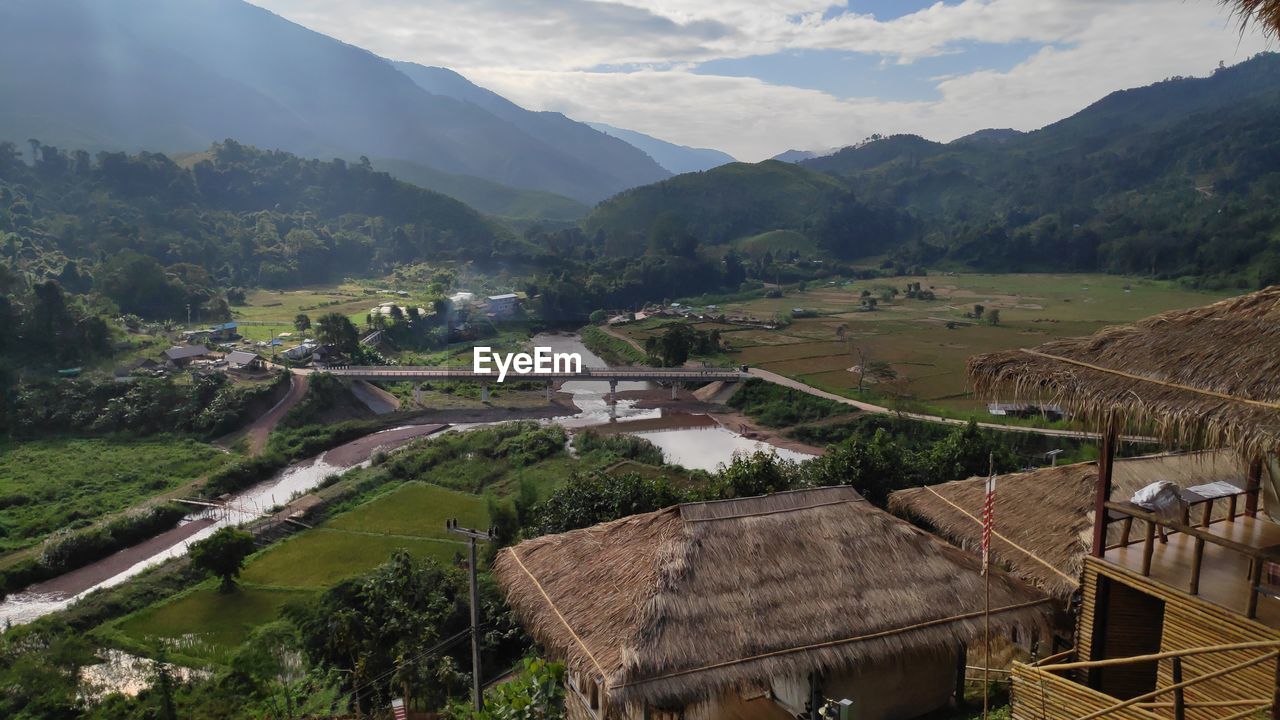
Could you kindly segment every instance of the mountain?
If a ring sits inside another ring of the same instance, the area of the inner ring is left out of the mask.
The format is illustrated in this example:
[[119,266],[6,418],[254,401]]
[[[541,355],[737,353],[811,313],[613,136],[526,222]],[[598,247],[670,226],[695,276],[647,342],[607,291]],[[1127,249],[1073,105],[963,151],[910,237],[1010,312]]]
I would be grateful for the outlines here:
[[1193,277],[1207,286],[1243,287],[1280,282],[1280,60],[1279,54],[1265,53],[1204,78],[1179,78],[1111,94],[1069,117],[1032,132],[985,131],[945,145],[912,134],[884,137],[790,166],[774,160],[756,165],[736,165],[631,190],[600,204],[584,222],[585,229],[633,242],[688,231],[706,245],[758,246],[781,239],[790,248],[805,247],[794,234],[756,236],[773,230],[801,233],[819,252],[847,259],[883,253],[900,266],[953,266],[995,271],[1106,271],[1162,277]]
[[[770,160],[757,164],[733,163],[702,172],[680,175],[659,183],[629,190],[599,204],[582,223],[587,235],[602,236],[607,253],[626,254],[644,250],[681,254],[689,243],[706,246],[731,245],[745,252],[779,249],[775,244],[781,238],[788,250],[820,248],[820,253],[843,258],[863,257],[910,236],[911,219],[893,209],[859,202],[842,182],[831,176],[793,164]],[[780,235],[771,231],[793,231]]]
[[600,123],[586,123],[599,131],[620,139],[646,153],[672,174],[680,174],[705,170],[737,161],[727,153],[712,149],[691,147],[672,143],[645,134]]
[[789,149],[772,157],[771,159],[784,162],[795,163],[819,157],[818,153],[811,151],[793,149]]
[[452,197],[479,211],[507,220],[526,222],[550,221],[557,223],[572,223],[584,217],[590,209],[587,205],[562,195],[541,191],[515,188],[473,176],[446,173],[425,165],[409,161],[387,158],[375,158],[371,160],[373,167],[408,183]]
[[[622,189],[658,181],[671,174],[646,154],[629,144],[555,112],[536,112],[527,110],[491,91],[476,85],[452,70],[394,61],[392,65],[429,93],[471,104],[512,125],[534,142],[542,144],[578,164],[585,178],[599,178],[609,188]],[[596,193],[585,197],[599,199],[604,196]]]
[[1009,128],[990,128],[976,131],[951,141],[952,144],[969,143],[980,143],[1001,144],[1023,136],[1024,132]]
[[624,143],[595,132],[603,161],[593,162],[546,137],[540,137],[474,103],[428,92],[382,58],[302,27],[242,0],[112,0],[10,0],[0,5],[0,26],[6,27],[6,41],[0,44],[0,137],[20,142],[32,137],[57,146],[102,150],[193,152],[228,137],[260,147],[277,148],[312,157],[389,158],[425,165],[441,172],[474,176],[512,187],[558,193],[588,204],[634,185],[667,176],[661,168]]

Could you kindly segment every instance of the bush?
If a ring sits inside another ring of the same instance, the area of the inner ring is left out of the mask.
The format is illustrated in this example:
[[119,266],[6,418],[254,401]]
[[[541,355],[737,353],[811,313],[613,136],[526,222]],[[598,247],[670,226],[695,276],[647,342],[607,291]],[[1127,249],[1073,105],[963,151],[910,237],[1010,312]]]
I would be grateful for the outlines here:
[[662,450],[644,438],[626,434],[602,434],[592,430],[583,430],[574,437],[574,447],[579,454],[601,452],[619,459],[627,459],[653,465],[662,465],[665,461]]

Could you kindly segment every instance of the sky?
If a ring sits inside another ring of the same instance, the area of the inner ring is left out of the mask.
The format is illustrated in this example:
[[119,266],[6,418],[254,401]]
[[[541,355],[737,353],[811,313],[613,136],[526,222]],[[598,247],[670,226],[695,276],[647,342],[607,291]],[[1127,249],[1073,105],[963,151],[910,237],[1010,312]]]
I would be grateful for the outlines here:
[[575,119],[629,128],[680,144],[721,149],[744,161],[759,161],[789,149],[824,150],[855,143],[872,134],[916,133],[942,142],[988,127],[1032,130],[1072,114],[1114,90],[1149,84],[1175,75],[1208,75],[1221,61],[1230,66],[1273,46],[1254,30],[1243,33],[1217,0],[850,0],[846,3],[817,0],[250,0],[290,20],[391,59],[447,67],[529,109],[560,111]]

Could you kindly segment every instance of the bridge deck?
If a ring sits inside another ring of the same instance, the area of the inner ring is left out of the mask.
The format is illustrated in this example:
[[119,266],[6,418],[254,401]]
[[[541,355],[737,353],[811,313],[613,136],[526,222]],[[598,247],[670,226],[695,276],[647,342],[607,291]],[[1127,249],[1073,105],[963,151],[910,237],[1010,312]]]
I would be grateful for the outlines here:
[[[585,368],[580,372],[526,373],[507,372],[505,380],[538,380],[549,381],[564,380],[701,382],[724,381],[742,381],[750,378],[751,374],[729,369],[646,368],[604,368]],[[497,381],[498,372],[479,373],[469,369],[454,368],[394,366],[342,366],[325,368],[321,371],[342,377],[380,380],[427,380],[431,379],[484,380]]]

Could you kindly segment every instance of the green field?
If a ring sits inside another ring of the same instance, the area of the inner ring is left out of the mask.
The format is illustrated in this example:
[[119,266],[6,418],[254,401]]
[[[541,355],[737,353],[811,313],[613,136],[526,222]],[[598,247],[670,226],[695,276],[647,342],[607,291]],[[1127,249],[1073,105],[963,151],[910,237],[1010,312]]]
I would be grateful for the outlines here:
[[238,330],[249,341],[268,340],[284,332],[296,333],[293,323],[297,314],[307,314],[313,322],[322,315],[337,312],[347,316],[362,327],[371,308],[394,299],[402,303],[410,302],[392,295],[380,293],[366,294],[364,286],[351,284],[279,291],[269,290],[254,290],[246,294],[246,304],[232,307],[233,318],[240,323]]
[[183,655],[194,657],[219,657],[243,642],[254,627],[276,616],[281,607],[291,602],[306,600],[313,595],[313,591],[251,587],[241,587],[235,594],[222,593],[212,584],[206,584],[162,604],[153,606],[125,618],[117,627],[127,637],[149,647],[155,639],[164,639]]
[[194,440],[161,437],[142,440],[114,439],[59,439],[0,443],[0,552],[9,552],[37,544],[52,532],[83,527],[102,517],[206,475],[232,460],[235,456]]
[[[950,274],[937,276],[890,278],[822,285],[787,292],[783,297],[721,303],[718,313],[766,322],[799,309],[805,311],[784,328],[771,330],[718,323],[698,323],[699,328],[718,327],[730,348],[729,360],[781,373],[838,394],[858,396],[860,362],[887,363],[897,376],[865,383],[863,398],[955,415],[986,414],[967,389],[964,367],[969,356],[997,350],[1033,346],[1056,338],[1088,335],[1107,325],[1131,321],[1167,310],[1203,305],[1228,295],[1187,290],[1173,283],[1103,275],[1043,274]],[[625,326],[621,330],[640,342],[659,331],[660,320]],[[976,303],[999,311],[999,325],[966,316]],[[936,294],[933,300],[906,299],[901,293],[911,281]],[[861,293],[865,290],[878,300],[878,310],[861,312]],[[883,298],[891,288],[899,290],[897,297]],[[838,337],[841,326],[845,327],[843,341]]]
[[107,633],[119,632],[130,646],[151,647],[158,638],[173,645],[178,653],[197,662],[221,661],[227,651],[242,642],[253,628],[274,620],[285,603],[305,599],[343,580],[364,573],[385,562],[395,550],[404,549],[417,557],[430,557],[447,564],[467,548],[461,541],[448,539],[443,527],[447,518],[457,518],[462,525],[486,528],[488,521],[485,500],[479,496],[457,492],[421,482],[408,482],[385,494],[338,515],[313,530],[303,531],[252,556],[242,572],[240,589],[230,594],[218,593],[215,580],[206,581],[196,589],[133,614],[112,626]]

